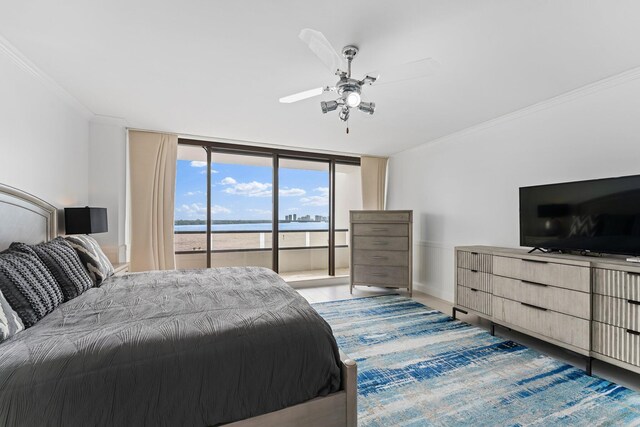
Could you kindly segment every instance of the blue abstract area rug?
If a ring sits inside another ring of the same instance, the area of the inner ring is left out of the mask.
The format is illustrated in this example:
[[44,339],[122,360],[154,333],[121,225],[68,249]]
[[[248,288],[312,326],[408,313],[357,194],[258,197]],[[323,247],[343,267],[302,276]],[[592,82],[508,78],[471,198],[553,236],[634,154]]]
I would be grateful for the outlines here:
[[330,323],[341,349],[358,363],[358,414],[360,426],[421,426],[425,425],[522,426],[535,425],[539,426],[562,425],[593,426],[603,425],[640,426],[640,394],[597,377],[590,377],[580,370],[511,341],[492,336],[484,330],[460,321],[455,321],[449,316],[407,298],[391,295],[321,303],[312,305]]

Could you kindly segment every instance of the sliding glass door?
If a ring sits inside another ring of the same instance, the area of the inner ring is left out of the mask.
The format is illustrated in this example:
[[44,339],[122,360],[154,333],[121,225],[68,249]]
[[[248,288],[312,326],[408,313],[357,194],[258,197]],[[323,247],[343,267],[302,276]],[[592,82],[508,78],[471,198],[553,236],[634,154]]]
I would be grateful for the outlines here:
[[260,266],[271,268],[290,280],[348,274],[348,210],[360,208],[359,158],[181,139],[179,143],[177,171],[175,216],[175,240],[176,262],[178,268],[196,268],[234,266]]
[[272,215],[273,193],[273,163],[271,157],[237,154],[211,152],[211,185],[210,189],[211,201],[211,238],[210,267],[237,266],[253,266],[272,267],[272,236],[273,232]]
[[330,180],[329,162],[303,160],[287,158],[279,158],[279,226],[278,230],[279,248],[279,273],[285,277],[305,279],[329,275],[329,224],[330,220],[329,203],[329,192]]

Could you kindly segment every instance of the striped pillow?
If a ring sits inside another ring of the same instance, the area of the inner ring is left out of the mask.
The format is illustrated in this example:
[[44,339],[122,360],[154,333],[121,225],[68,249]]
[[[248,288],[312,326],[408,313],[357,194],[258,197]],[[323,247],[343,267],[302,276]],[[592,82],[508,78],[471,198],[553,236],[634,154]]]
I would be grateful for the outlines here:
[[24,325],[16,312],[11,308],[1,291],[0,294],[0,342],[8,339],[20,331],[24,330]]
[[68,242],[59,236],[53,240],[48,242],[30,246],[22,243],[15,243],[9,248],[26,252],[33,252],[45,264],[56,280],[62,291],[65,302],[78,296],[93,286],[93,282],[78,255]]
[[0,253],[0,290],[13,310],[18,314],[25,328],[32,326],[62,303],[63,297],[61,289],[48,269],[36,255],[10,249]]
[[100,285],[104,280],[114,274],[114,269],[111,263],[104,253],[95,239],[87,235],[74,235],[65,237],[66,241],[75,249],[93,282],[96,286]]

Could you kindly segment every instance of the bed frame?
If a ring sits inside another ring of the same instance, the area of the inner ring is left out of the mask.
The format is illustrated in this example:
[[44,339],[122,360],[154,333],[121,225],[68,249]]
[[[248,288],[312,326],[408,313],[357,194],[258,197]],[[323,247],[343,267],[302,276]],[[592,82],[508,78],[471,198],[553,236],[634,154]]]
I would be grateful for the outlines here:
[[[295,427],[299,426],[312,427],[357,427],[357,364],[340,351],[342,385],[341,390],[323,397],[319,397],[300,404],[284,408],[280,410],[227,424],[230,427]],[[54,206],[35,196],[12,187],[0,184],[0,251],[6,249],[14,241],[35,244],[55,238],[58,234],[57,210]]]

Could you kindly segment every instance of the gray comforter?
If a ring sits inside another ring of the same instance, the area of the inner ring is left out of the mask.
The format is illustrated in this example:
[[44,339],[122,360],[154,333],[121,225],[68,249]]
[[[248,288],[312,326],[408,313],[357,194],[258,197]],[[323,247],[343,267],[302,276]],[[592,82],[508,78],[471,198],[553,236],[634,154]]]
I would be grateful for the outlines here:
[[111,278],[103,284],[64,304],[31,328],[0,344],[0,425],[20,426],[49,425],[113,425],[173,425],[204,426],[230,422],[276,410],[336,391],[340,385],[339,352],[330,327],[301,296],[272,271],[261,268],[224,268],[205,270],[140,273]]

